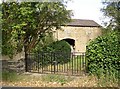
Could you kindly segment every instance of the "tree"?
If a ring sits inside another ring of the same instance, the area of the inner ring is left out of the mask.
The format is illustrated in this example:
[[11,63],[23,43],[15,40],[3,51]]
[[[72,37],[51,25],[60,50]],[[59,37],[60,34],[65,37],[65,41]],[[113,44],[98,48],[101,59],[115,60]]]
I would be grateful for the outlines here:
[[113,29],[117,29],[119,31],[118,29],[120,29],[120,9],[119,4],[120,2],[118,2],[112,1],[114,2],[110,1],[112,2],[103,2],[104,6],[105,5],[102,10],[105,16],[109,17],[110,19],[110,21],[108,27],[111,27]]
[[[61,28],[61,26],[70,21],[71,13],[71,11],[66,10],[66,6],[62,3],[64,2],[52,2],[54,3],[46,2],[3,2],[2,5],[2,20],[3,18],[2,27],[2,40],[3,38],[2,47],[4,49],[9,46],[5,46],[7,45],[11,46],[9,48],[14,49],[19,48],[26,47],[26,52],[27,52],[33,48],[35,47],[35,46],[40,40],[44,35],[46,33],[50,33],[53,29],[56,30]],[[4,50],[3,50],[3,54],[8,51]],[[17,45],[18,43],[19,45],[19,46]],[[6,49],[9,50],[8,48]]]

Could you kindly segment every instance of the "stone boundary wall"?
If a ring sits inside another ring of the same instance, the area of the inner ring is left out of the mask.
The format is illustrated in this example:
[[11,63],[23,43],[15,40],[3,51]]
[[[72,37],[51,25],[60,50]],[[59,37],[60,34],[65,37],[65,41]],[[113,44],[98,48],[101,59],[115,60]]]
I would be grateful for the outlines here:
[[0,60],[0,61],[2,64],[2,71],[14,71],[18,73],[22,73],[25,72],[25,64],[24,59],[19,59],[21,60]]

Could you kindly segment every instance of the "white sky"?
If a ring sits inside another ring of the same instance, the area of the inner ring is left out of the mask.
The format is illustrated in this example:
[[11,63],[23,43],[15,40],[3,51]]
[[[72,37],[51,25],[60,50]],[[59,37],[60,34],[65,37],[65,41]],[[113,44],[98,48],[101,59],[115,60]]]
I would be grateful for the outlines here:
[[[96,21],[98,24],[102,25],[102,20],[104,20],[102,13],[100,10],[103,6],[101,2],[101,0],[72,0],[70,1],[69,1],[67,5],[67,9],[72,10],[73,10],[73,12],[74,16],[71,18],[80,19],[88,19]],[[0,4],[1,2],[3,0],[0,0]]]
[[71,0],[73,1],[69,1],[67,5],[67,9],[72,10],[73,10],[73,12],[74,16],[71,18],[80,19],[88,19],[96,21],[98,24],[103,25],[101,24],[103,19],[101,18],[103,18],[103,14],[100,10],[103,6],[101,2],[101,0]]

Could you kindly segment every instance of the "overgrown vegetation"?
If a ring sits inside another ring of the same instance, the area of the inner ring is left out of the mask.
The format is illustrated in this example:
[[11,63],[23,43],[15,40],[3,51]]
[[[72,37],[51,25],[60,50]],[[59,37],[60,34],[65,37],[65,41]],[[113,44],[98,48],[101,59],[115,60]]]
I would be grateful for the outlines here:
[[67,77],[66,75],[66,77],[62,75],[54,75],[50,74],[48,75],[42,76],[42,81],[51,82],[56,82],[61,84],[62,85],[73,80],[73,78],[71,77]]
[[2,71],[1,76],[2,74],[1,78],[2,76],[2,81],[11,81],[9,82],[17,81],[18,80],[18,76],[16,72],[12,71]]
[[120,74],[119,76],[120,73],[118,73],[120,69],[120,64],[119,66],[120,62],[119,54],[120,50],[120,41],[118,37],[118,32],[113,31],[109,33],[97,38],[97,39],[93,41],[88,45],[86,54],[86,58],[88,61],[88,72],[91,74],[97,75],[98,76],[98,80],[99,79],[104,76],[106,80],[107,78],[110,79],[115,80],[117,77],[117,79],[120,78]]

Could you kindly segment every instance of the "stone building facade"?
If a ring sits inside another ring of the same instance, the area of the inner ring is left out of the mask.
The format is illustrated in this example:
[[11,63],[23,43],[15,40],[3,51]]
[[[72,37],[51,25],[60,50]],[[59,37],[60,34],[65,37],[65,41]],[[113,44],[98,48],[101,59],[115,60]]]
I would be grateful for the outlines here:
[[92,20],[85,20],[79,19],[75,19],[73,20],[72,21],[72,22],[67,24],[66,26],[62,26],[62,29],[60,30],[55,31],[54,34],[55,40],[64,40],[68,42],[71,46],[72,48],[70,49],[74,49],[71,51],[80,52],[85,52],[86,50],[86,45],[92,40],[93,40],[102,34],[101,27],[101,26],[94,21]]

